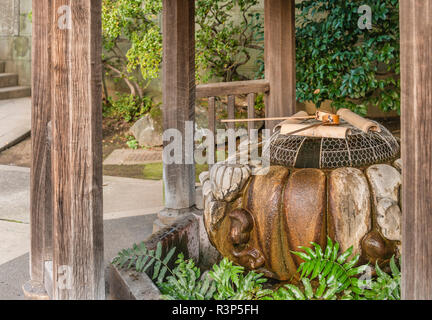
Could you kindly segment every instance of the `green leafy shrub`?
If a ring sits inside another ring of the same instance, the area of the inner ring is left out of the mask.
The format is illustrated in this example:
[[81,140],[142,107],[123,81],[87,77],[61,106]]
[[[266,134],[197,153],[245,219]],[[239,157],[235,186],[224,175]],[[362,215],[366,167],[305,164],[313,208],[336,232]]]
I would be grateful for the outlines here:
[[[126,84],[130,91],[130,95],[143,98],[143,89],[146,85],[146,82],[159,76],[159,69],[162,57],[162,37],[156,16],[160,13],[162,7],[161,0],[103,0],[102,14],[103,40],[104,53],[102,57],[105,71],[109,77],[122,81]],[[107,96],[106,86],[104,86],[105,90],[105,95]]]
[[263,297],[269,293],[269,289],[264,291],[261,284],[267,281],[262,275],[254,272],[249,272],[245,275],[244,268],[239,266],[235,266],[232,262],[225,258],[210,271],[201,275],[201,271],[192,260],[185,261],[184,256],[181,254],[176,262],[177,266],[173,271],[173,275],[167,277],[166,282],[158,284],[161,291],[166,299],[184,300],[208,300],[212,299],[219,300],[255,300]]
[[[385,273],[379,266],[376,262],[375,269],[377,276],[375,279],[372,279],[365,284],[366,288],[364,291],[364,299],[373,300],[401,300],[401,289],[400,285],[401,279],[401,275],[400,271],[395,262],[394,256],[392,257],[389,266],[390,266],[391,274]],[[351,294],[345,296],[346,299],[355,299],[356,297]]]
[[[158,21],[158,17],[162,10],[162,0],[104,0],[102,16],[103,28],[103,41],[105,52],[103,59],[105,68],[109,75],[125,82],[132,94],[142,96],[141,88],[145,80],[150,80],[159,77],[160,67],[162,59],[162,36]],[[196,22],[198,26],[196,33],[196,55],[199,74],[204,74],[204,79],[214,76],[228,81],[249,79],[244,75],[239,73],[238,69],[250,61],[251,57],[250,50],[263,50],[262,41],[255,36],[254,30],[262,28],[263,20],[260,13],[253,13],[254,7],[258,4],[259,0],[197,0],[196,5]],[[237,6],[241,15],[240,19],[234,19],[233,9]]]
[[108,117],[120,119],[129,122],[133,121],[138,119],[150,111],[153,106],[153,102],[151,98],[147,96],[141,97],[123,93],[117,93],[117,98],[109,97],[103,107],[103,113],[104,117]]
[[[168,265],[176,249],[172,248],[165,257],[162,257],[162,244],[158,243],[156,251],[147,249],[144,243],[138,244],[134,244],[132,248],[121,250],[111,263],[120,268],[133,269],[138,272],[150,272],[153,265],[153,271],[149,274],[156,283],[165,299],[196,300],[208,300],[212,299],[223,300],[249,300],[262,298],[271,291],[262,289],[262,283],[267,281],[262,274],[258,274],[254,272],[250,272],[245,275],[243,267],[233,265],[228,259],[224,258],[218,265],[214,265],[212,271],[202,275],[200,270],[195,264],[193,260],[185,260],[184,255],[180,253],[176,262],[176,267],[171,270]],[[167,271],[169,275],[165,278]]]
[[[348,290],[356,297],[363,294],[361,287],[362,282],[358,280],[357,276],[363,273],[366,269],[367,265],[355,267],[359,259],[359,254],[348,260],[352,255],[353,247],[351,247],[339,255],[339,245],[336,241],[333,245],[332,240],[328,237],[328,243],[324,252],[319,244],[312,242],[313,248],[306,247],[302,246],[298,247],[305,252],[292,252],[303,260],[298,269],[303,286],[303,290],[293,284],[288,284],[280,288],[270,296],[278,300],[307,300],[315,299],[332,300],[337,298],[337,295],[343,293],[343,291]],[[316,280],[317,284],[313,290],[312,281]]]
[[322,300],[400,300],[400,272],[393,257],[390,262],[391,275],[384,272],[377,264],[375,268],[377,275],[376,279],[362,280],[358,278],[366,269],[367,265],[356,266],[359,259],[358,255],[352,257],[352,247],[339,254],[339,244],[328,239],[328,243],[324,252],[318,244],[312,243],[313,248],[300,247],[304,252],[293,252],[305,261],[299,266],[301,282],[297,285],[293,284],[284,284],[276,290],[264,289],[263,284],[268,281],[262,274],[251,271],[246,273],[243,267],[235,265],[226,258],[216,265],[208,272],[202,274],[200,269],[196,266],[193,260],[185,260],[184,255],[180,253],[176,262],[176,267],[172,270],[168,266],[175,251],[175,247],[171,249],[166,256],[162,258],[162,247],[159,242],[156,250],[148,250],[144,243],[121,251],[112,263],[121,268],[134,269],[139,272],[147,272],[156,283],[165,299],[188,300]]
[[184,254],[179,254],[178,258],[176,262],[177,266],[173,271],[171,276],[168,276],[166,282],[160,283],[158,285],[164,298],[168,300],[211,300],[216,289],[215,282],[211,281],[211,279],[205,275],[201,276],[201,271],[195,264],[193,260],[184,261]]
[[315,298],[319,298],[324,294],[325,297],[330,298],[336,294],[348,289],[357,294],[363,294],[359,282],[356,276],[360,275],[367,269],[367,265],[355,267],[359,260],[359,254],[353,257],[348,262],[348,258],[352,255],[353,247],[351,247],[341,254],[339,254],[339,243],[333,243],[331,239],[327,237],[328,242],[324,253],[318,244],[311,242],[314,248],[300,246],[305,252],[292,252],[304,260],[300,265],[298,271],[302,280],[305,276],[310,280],[319,279],[319,286],[315,294]]
[[377,274],[377,278],[372,281],[370,289],[365,292],[366,298],[373,300],[401,300],[401,288],[400,284],[401,280],[401,275],[400,271],[395,262],[394,257],[392,257],[390,261],[391,275],[386,273],[382,271],[377,262],[375,269]]
[[128,140],[126,143],[128,147],[134,150],[138,149],[139,145],[138,141],[132,136],[130,136],[129,135]]
[[269,296],[265,297],[264,300],[314,300],[318,299],[327,300],[336,300],[337,287],[333,285],[327,285],[324,279],[321,279],[319,287],[314,289],[312,286],[311,282],[307,277],[302,279],[303,290],[300,289],[300,287],[292,284],[287,284],[281,287],[276,291]]
[[225,257],[218,265],[214,265],[209,274],[216,284],[216,292],[213,299],[220,300],[256,300],[264,297],[271,291],[262,289],[262,284],[268,280],[262,276],[264,275],[250,271],[245,276],[245,269],[240,266],[232,265],[234,264]]
[[[262,28],[263,20],[259,13],[253,13],[254,7],[258,4],[259,0],[196,0],[196,22],[198,26],[196,33],[196,57],[198,69],[200,74],[204,74],[203,80],[205,81],[210,77],[218,77],[224,82],[249,79],[249,77],[239,72],[239,68],[247,63],[251,60],[251,50],[263,50],[263,42],[256,37],[256,29]],[[240,13],[240,19],[234,19],[234,9],[236,5]]]
[[[305,0],[295,5],[300,12],[296,18],[297,98],[300,102],[311,101],[319,107],[324,100],[330,99],[334,108],[348,108],[360,114],[366,115],[368,104],[377,106],[384,111],[400,111],[400,92],[399,1],[395,0],[385,0],[381,1],[367,0],[361,2],[340,0]],[[372,11],[372,30],[363,30],[358,27],[358,21],[361,15],[357,12],[360,5],[369,5]]]
[[[162,0],[103,0],[102,19],[104,52],[103,56],[104,74],[103,80],[106,104],[106,116],[110,114],[116,117],[123,118],[128,122],[133,120],[144,112],[148,112],[148,108],[142,109],[142,101],[145,97],[144,90],[151,80],[159,77],[162,58],[162,36],[159,23],[162,6]],[[211,77],[217,77],[225,81],[244,80],[249,78],[237,70],[251,60],[251,50],[263,49],[262,42],[256,40],[254,31],[257,27],[262,25],[261,15],[252,13],[253,8],[258,4],[259,0],[197,0],[196,5],[196,22],[198,26],[196,33],[196,51],[197,75],[205,82]],[[129,96],[122,94],[117,101],[109,96],[106,82],[108,78],[112,79],[116,82],[122,82],[129,90]],[[236,5],[242,14],[240,21],[233,16],[233,10]]]

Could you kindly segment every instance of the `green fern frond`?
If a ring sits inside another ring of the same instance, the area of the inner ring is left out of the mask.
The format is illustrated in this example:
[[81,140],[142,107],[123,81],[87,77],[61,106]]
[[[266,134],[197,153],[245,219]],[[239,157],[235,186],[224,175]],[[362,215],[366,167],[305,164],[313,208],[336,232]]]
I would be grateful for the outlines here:
[[[361,290],[354,279],[358,275],[366,271],[367,265],[355,267],[359,260],[359,255],[356,255],[349,260],[353,253],[353,247],[348,248],[345,252],[339,254],[339,242],[334,242],[327,236],[327,245],[323,254],[321,246],[311,241],[312,248],[303,246],[298,247],[304,251],[302,252],[293,251],[292,253],[303,260],[298,269],[301,280],[306,279],[310,280],[319,279],[319,285],[315,293],[315,298],[331,298],[337,294],[349,288],[361,293]],[[303,282],[305,289],[309,285]]]
[[167,277],[166,281],[162,283],[157,283],[163,295],[163,298],[169,300],[211,300],[216,290],[216,283],[206,274],[201,275],[201,271],[192,260],[184,261],[184,254],[179,254],[176,263],[177,265],[170,276]]
[[172,275],[172,271],[168,266],[169,263],[177,248],[171,248],[169,252],[162,259],[162,245],[159,241],[155,250],[148,250],[144,242],[138,244],[133,244],[132,248],[121,250],[115,258],[113,259],[112,264],[120,268],[132,269],[133,268],[138,272],[143,273],[147,272],[153,265],[153,270],[151,276],[152,280],[157,280],[158,283],[162,283],[168,270]]
[[381,269],[377,262],[375,267],[377,278],[371,282],[370,289],[365,291],[364,295],[367,299],[374,300],[401,300],[401,292],[400,288],[401,274],[399,269],[396,264],[393,256],[390,261],[389,267],[390,265],[391,274],[388,274]]

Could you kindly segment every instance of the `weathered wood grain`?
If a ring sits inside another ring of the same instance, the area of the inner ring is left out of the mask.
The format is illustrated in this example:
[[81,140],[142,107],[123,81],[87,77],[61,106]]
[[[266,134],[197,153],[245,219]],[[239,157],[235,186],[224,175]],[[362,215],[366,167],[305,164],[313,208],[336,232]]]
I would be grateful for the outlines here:
[[432,202],[430,198],[432,193],[432,112],[432,49],[432,2],[428,0],[400,0],[401,57],[401,72],[402,144],[403,179],[402,198],[403,213],[402,222],[402,299],[432,299]]
[[212,83],[207,84],[197,85],[196,90],[196,98],[199,99],[208,97],[212,97],[233,95],[237,95],[253,93],[263,93],[269,91],[270,86],[268,80],[251,80],[247,81],[236,81],[232,82]]
[[[195,2],[191,0],[163,0],[163,91],[163,117],[164,129],[177,129],[183,136],[183,159],[182,164],[164,164],[165,206],[169,209],[182,209],[192,207],[195,202],[195,164],[185,164],[186,152],[190,154],[191,150],[185,150],[186,121],[194,121],[195,117],[195,41],[194,37],[195,29],[194,18]],[[164,141],[165,147],[171,141]]]
[[32,132],[31,137],[32,143],[31,176],[30,189],[31,197],[30,218],[31,228],[30,274],[32,280],[42,283],[44,278],[44,261],[51,258],[52,250],[52,218],[51,187],[51,171],[50,148],[48,137],[48,126],[51,116],[51,110],[50,89],[51,85],[50,58],[51,41],[49,24],[52,7],[52,0],[41,0],[37,5],[34,1],[32,10],[33,14],[32,62]]
[[215,97],[209,97],[208,102],[208,126],[210,131],[214,134],[216,133],[216,101]]
[[[233,95],[228,95],[227,104],[227,109],[228,119],[235,119],[235,96]],[[228,122],[228,129],[235,129],[235,124],[234,122],[230,122],[229,124]]]
[[[265,44],[265,77],[270,85],[270,90],[266,104],[266,117],[290,116],[296,112],[296,79],[295,48],[295,0],[264,0],[265,14],[264,20]],[[277,121],[266,121],[266,127],[272,129],[277,123]]]
[[[254,93],[250,93],[247,97],[248,114],[248,118],[251,119],[255,118],[255,104],[256,94]],[[250,135],[251,130],[255,128],[255,123],[253,122],[248,122],[248,127],[249,137]]]
[[[102,132],[101,93],[101,2],[88,0],[53,0],[52,35],[52,121],[52,153],[53,209],[54,220],[53,225],[53,299],[105,299],[103,264],[103,219],[102,196],[102,154],[101,150]],[[63,29],[59,28],[57,11],[62,5],[71,7],[72,29]]]

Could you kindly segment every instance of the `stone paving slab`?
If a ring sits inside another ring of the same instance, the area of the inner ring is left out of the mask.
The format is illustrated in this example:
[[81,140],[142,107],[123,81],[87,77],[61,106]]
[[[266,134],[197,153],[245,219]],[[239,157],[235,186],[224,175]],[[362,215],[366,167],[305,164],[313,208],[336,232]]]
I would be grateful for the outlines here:
[[0,152],[5,149],[22,140],[30,134],[31,126],[31,98],[17,98],[19,99],[0,100]]
[[163,182],[161,181],[116,177],[104,176],[103,184],[104,196],[104,218],[114,218],[146,214],[158,212],[163,208]]
[[[163,182],[161,181],[104,176],[103,185],[104,209],[104,218],[111,219],[156,213],[163,209]],[[29,214],[30,206],[30,193],[29,189],[30,181],[30,169],[22,167],[8,166],[0,165],[0,220],[7,221],[15,221],[23,223],[30,223],[30,218]]]
[[30,224],[8,222],[6,221],[0,221],[0,265],[1,265],[20,256],[29,252],[30,244]]
[[[121,249],[130,247],[134,243],[139,243],[151,235],[152,231],[153,223],[156,218],[156,214],[148,215],[129,217],[104,221],[104,261],[106,268],[112,260]],[[0,300],[23,300],[24,296],[22,290],[22,285],[29,280],[29,256],[28,252],[29,244],[29,225],[24,225],[28,231],[20,233],[15,232],[14,245],[9,248],[18,248],[9,255],[10,260],[5,262],[0,262]],[[0,243],[4,241],[2,224],[0,222]],[[9,222],[10,226],[5,226],[5,229],[16,229],[16,224]],[[0,258],[4,250],[0,249]]]
[[[11,166],[6,166],[0,165],[0,220],[7,221],[16,221],[29,224],[30,220],[29,218],[30,202],[30,193],[29,189],[30,183],[30,169],[28,168]],[[0,239],[2,236],[0,232]]]
[[[29,280],[29,272],[28,255],[30,244],[29,206],[29,188],[30,168],[0,165],[0,300],[7,299],[23,299],[21,287],[23,283]],[[151,234],[156,215],[163,207],[163,198],[162,181],[158,181],[104,176],[103,186],[104,190],[104,241],[105,265],[109,263],[119,250],[144,240]]]
[[152,163],[162,162],[162,151],[149,150],[141,149],[117,149],[112,152],[104,161],[104,165],[132,165]]

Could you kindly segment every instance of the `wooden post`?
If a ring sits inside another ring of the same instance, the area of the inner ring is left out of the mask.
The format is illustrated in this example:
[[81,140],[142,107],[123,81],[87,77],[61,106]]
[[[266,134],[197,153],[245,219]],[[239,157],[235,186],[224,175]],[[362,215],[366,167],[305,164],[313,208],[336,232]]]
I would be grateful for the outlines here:
[[53,299],[104,299],[103,238],[102,179],[102,151],[101,64],[101,1],[85,0],[52,0],[52,81],[51,85],[52,113],[52,170],[53,192]]
[[[265,8],[264,26],[265,38],[265,75],[270,84],[270,90],[266,105],[266,117],[271,117],[290,116],[296,112],[296,74],[295,51],[295,0],[265,0],[264,4]],[[266,121],[266,128],[273,128],[277,121]]]
[[[250,119],[255,118],[255,104],[256,94],[254,93],[249,93],[247,96],[248,114],[248,118]],[[255,129],[255,123],[253,122],[248,122],[248,128],[249,138],[251,135],[251,130]]]
[[51,83],[50,60],[50,53],[51,41],[49,20],[50,22],[52,0],[40,0],[39,2],[34,1],[32,7],[33,26],[32,55],[32,130],[31,138],[32,142],[32,157],[30,190],[31,196],[30,218],[31,230],[30,275],[32,280],[42,284],[44,279],[44,266],[45,260],[50,260],[52,256],[52,229],[51,175],[50,150],[48,138],[48,126],[51,116],[51,96],[50,89]]
[[402,263],[402,299],[432,299],[432,203],[431,199],[432,191],[432,51],[432,2],[428,0],[400,0],[401,62],[402,143],[403,177],[402,200],[403,210]]
[[[228,95],[227,98],[227,109],[228,119],[235,119],[235,96],[233,95]],[[228,129],[232,129],[233,131],[235,128],[235,124],[234,122],[230,122],[229,124],[228,122]]]
[[213,134],[213,136],[216,132],[216,98],[214,97],[209,97],[208,100],[208,125],[209,129]]
[[[177,129],[183,137],[182,145],[183,159],[182,164],[164,164],[165,209],[181,210],[191,208],[195,203],[195,169],[194,164],[185,164],[186,153],[190,155],[190,150],[184,150],[188,147],[184,139],[190,139],[186,135],[186,121],[194,121],[195,115],[195,43],[194,39],[195,25],[194,11],[195,2],[191,0],[163,0],[163,107],[164,129]],[[166,146],[170,142],[164,142]],[[171,212],[168,216],[172,216]]]

